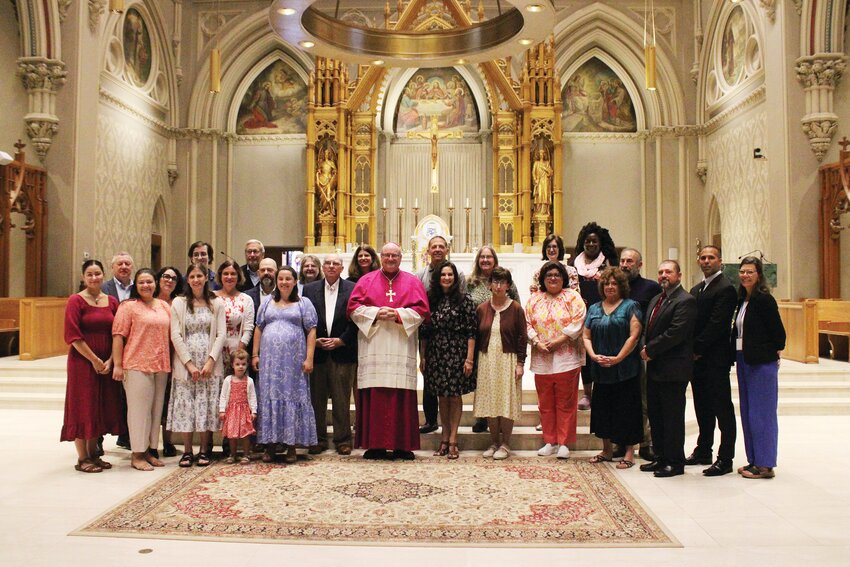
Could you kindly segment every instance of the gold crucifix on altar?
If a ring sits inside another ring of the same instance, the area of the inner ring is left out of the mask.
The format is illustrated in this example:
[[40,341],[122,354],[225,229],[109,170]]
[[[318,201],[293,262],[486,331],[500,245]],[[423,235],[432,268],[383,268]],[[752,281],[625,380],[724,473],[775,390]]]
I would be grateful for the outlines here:
[[463,138],[463,133],[458,130],[446,132],[440,132],[438,128],[438,122],[437,115],[431,115],[430,127],[427,131],[421,132],[407,132],[407,138],[418,138],[429,139],[431,143],[431,162],[432,168],[430,193],[439,193],[438,182],[438,161],[437,144],[439,140],[453,138]]

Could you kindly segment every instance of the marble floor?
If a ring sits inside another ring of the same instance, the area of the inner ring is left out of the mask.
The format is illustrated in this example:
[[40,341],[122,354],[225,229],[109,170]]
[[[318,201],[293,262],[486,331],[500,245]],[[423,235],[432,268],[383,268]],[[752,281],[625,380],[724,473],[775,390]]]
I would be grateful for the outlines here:
[[[57,442],[63,413],[49,410],[3,410],[0,414],[0,452],[7,460],[0,473],[0,566],[73,566],[198,565],[267,565],[283,561],[304,565],[374,565],[382,560],[411,567],[422,565],[508,565],[576,561],[582,564],[725,565],[850,565],[850,492],[847,485],[850,453],[836,450],[838,440],[850,438],[850,416],[818,417],[780,417],[780,463],[775,480],[746,480],[734,474],[712,479],[701,477],[700,467],[690,467],[686,476],[660,480],[634,469],[615,472],[682,544],[683,548],[581,549],[387,547],[248,544],[114,538],[72,537],[67,534],[173,469],[173,459],[168,467],[147,474],[130,469],[127,451],[109,449],[114,443],[107,441],[107,458],[117,466],[100,474],[83,474],[73,471],[75,456],[72,444]],[[737,454],[744,454],[740,442]]]

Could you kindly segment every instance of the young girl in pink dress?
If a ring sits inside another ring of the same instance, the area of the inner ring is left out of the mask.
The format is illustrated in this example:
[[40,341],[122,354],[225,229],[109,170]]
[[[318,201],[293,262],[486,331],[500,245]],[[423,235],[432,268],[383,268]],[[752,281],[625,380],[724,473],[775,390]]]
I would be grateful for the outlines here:
[[243,457],[239,460],[240,464],[248,464],[250,451],[250,436],[255,433],[254,423],[257,411],[257,399],[253,381],[247,376],[248,360],[248,353],[243,349],[237,349],[231,354],[230,361],[233,368],[234,374],[226,377],[222,386],[219,404],[220,418],[222,422],[222,436],[228,440],[230,447],[230,456],[224,461],[228,464],[234,464],[236,460],[238,439],[243,441]]

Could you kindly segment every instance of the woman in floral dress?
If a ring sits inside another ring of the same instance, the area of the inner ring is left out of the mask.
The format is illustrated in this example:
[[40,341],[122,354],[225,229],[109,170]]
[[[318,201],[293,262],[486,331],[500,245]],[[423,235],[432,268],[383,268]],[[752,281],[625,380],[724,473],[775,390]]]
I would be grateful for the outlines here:
[[297,275],[293,268],[285,265],[276,272],[276,288],[271,300],[263,303],[258,312],[252,360],[255,370],[259,370],[258,389],[258,442],[267,446],[262,461],[273,462],[273,444],[283,444],[287,446],[286,463],[296,462],[296,446],[312,446],[317,444],[315,418],[310,394],[308,374],[312,373],[316,336],[317,314],[310,300],[299,297],[297,290]]
[[462,395],[475,390],[474,355],[477,324],[474,304],[468,295],[461,292],[457,268],[452,262],[443,262],[433,270],[428,297],[432,315],[430,321],[422,326],[420,346],[421,356],[420,365],[423,371],[426,389],[438,398],[442,427],[441,445],[434,455],[457,459],[459,455],[457,440],[457,434],[462,412]]

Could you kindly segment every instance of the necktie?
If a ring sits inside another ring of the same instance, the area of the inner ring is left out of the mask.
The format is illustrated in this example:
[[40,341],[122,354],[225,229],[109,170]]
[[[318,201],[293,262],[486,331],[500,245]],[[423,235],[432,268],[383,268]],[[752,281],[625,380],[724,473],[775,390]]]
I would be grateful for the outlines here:
[[666,293],[662,293],[658,301],[654,307],[649,320],[647,329],[649,329],[652,327],[655,320],[662,305],[667,298]]

